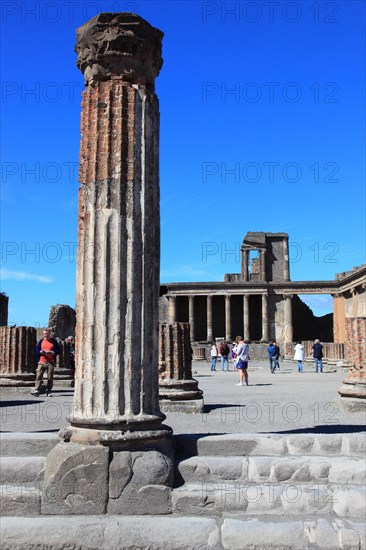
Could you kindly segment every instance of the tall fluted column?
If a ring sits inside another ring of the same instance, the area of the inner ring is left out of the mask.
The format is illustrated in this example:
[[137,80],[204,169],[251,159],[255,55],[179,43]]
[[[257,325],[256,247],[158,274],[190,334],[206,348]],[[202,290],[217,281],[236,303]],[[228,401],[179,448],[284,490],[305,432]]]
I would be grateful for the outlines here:
[[269,338],[268,333],[268,297],[265,293],[262,296],[262,336],[261,341],[264,342],[268,342]]
[[170,323],[172,323],[176,322],[176,296],[170,295],[169,296],[169,317]]
[[[48,459],[45,477],[46,489],[64,478],[63,468],[73,468],[73,499],[59,493],[57,506],[48,500],[46,490],[42,506],[45,513],[136,513],[149,508],[140,490],[147,485],[157,487],[156,496],[164,514],[171,509],[168,498],[172,463],[160,446],[166,447],[172,429],[161,424],[165,417],[159,410],[158,357],[159,342],[158,317],[160,246],[159,179],[159,105],[154,90],[154,81],[162,66],[161,47],[163,33],[138,16],[130,13],[101,13],[78,29],[76,51],[78,55],[77,65],[84,74],[85,82],[82,103],[81,128],[77,279],[76,371],[73,410],[69,417],[71,426],[62,432],[63,438],[77,445],[63,443],[62,456],[72,455],[73,459],[61,466],[60,458]],[[84,493],[88,488],[88,461],[92,461],[98,489],[92,495]],[[148,476],[140,473],[138,457],[145,448],[150,448]],[[156,458],[162,451],[165,458]]]
[[293,334],[292,313],[292,295],[284,295],[284,342],[293,342]]
[[243,297],[243,328],[244,330],[243,335],[245,343],[250,341],[249,317],[249,296],[250,295],[246,294]]
[[208,294],[207,299],[207,339],[208,341],[212,341],[213,337],[212,318],[212,296]]
[[190,333],[190,337],[193,342],[195,339],[195,327],[194,308],[194,296],[192,295],[190,296],[189,297],[189,317]]
[[230,341],[232,337],[231,334],[231,296],[229,295],[225,295],[225,337],[226,341]]

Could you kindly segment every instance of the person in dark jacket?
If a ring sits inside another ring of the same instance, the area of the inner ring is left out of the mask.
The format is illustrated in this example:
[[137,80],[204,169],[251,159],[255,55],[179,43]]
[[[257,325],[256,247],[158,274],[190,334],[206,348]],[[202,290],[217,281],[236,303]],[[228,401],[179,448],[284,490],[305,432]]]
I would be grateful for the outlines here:
[[320,372],[323,372],[322,357],[323,359],[323,347],[320,343],[319,339],[315,339],[314,343],[312,347],[313,355],[315,363],[315,369],[317,373],[318,371],[318,367],[320,368]]
[[279,359],[280,355],[280,349],[276,342],[274,340],[273,344],[275,347],[275,369],[276,367],[279,371],[280,369]]
[[57,340],[51,338],[51,333],[49,329],[43,329],[43,338],[37,343],[36,354],[38,365],[36,375],[35,389],[31,393],[36,396],[39,396],[44,373],[46,370],[48,378],[46,393],[50,397],[53,384],[54,369],[56,361],[56,357],[60,354],[60,349]]
[[269,361],[269,364],[271,373],[273,373],[275,372],[276,364],[276,347],[272,341],[270,341],[268,346],[267,349]]

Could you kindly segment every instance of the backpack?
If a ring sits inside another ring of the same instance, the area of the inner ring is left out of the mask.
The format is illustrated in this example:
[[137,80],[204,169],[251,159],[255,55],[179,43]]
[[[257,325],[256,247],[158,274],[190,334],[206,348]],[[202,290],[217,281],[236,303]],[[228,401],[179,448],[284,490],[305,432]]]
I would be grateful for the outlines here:
[[230,350],[227,344],[222,344],[220,348],[220,351],[221,355],[225,356],[229,354]]

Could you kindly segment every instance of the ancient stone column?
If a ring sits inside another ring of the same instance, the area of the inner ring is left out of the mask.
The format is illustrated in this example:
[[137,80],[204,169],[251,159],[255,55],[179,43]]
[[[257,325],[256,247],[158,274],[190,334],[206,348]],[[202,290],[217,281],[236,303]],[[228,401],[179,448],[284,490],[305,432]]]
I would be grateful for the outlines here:
[[346,319],[345,359],[351,366],[343,383],[342,387],[338,391],[341,397],[341,402],[345,410],[353,412],[362,411],[366,411],[366,317],[360,317],[358,318],[350,318]]
[[207,340],[212,342],[213,338],[212,317],[212,297],[211,295],[207,295]]
[[268,331],[268,296],[264,294],[262,294],[262,335],[261,342],[268,342],[269,338]]
[[232,337],[231,334],[231,296],[229,295],[225,295],[225,337],[226,341],[230,341]]
[[249,296],[250,295],[246,294],[243,297],[243,327],[244,331],[243,333],[244,341],[246,342],[250,342],[249,318]]
[[33,327],[12,327],[0,326],[0,385],[5,386],[9,385],[14,386],[27,386],[34,385],[36,365],[36,329]]
[[[78,29],[76,51],[78,55],[77,65],[85,75],[85,86],[82,103],[81,132],[77,283],[76,369],[73,410],[69,417],[71,426],[62,432],[65,443],[58,444],[48,457],[42,504],[42,513],[78,514],[121,513],[125,514],[167,512],[171,509],[169,487],[172,481],[171,429],[161,423],[165,418],[159,407],[158,362],[158,318],[160,239],[159,198],[159,109],[153,83],[162,66],[161,47],[163,33],[137,15],[125,13],[101,13]],[[57,499],[51,491],[57,486]]]
[[169,319],[170,323],[174,323],[176,320],[176,296],[169,295],[169,299],[168,297],[169,303]]
[[292,313],[292,295],[284,295],[284,342],[293,342],[293,334]]
[[194,296],[190,294],[189,299],[189,318],[190,330],[191,340],[194,341],[195,339],[195,328],[194,309]]
[[190,338],[190,330],[189,323],[175,323],[171,324],[165,323],[160,324],[159,378],[160,407],[163,411],[184,412],[201,412],[203,408],[203,402],[202,391],[198,389],[198,381],[192,378],[192,352]]

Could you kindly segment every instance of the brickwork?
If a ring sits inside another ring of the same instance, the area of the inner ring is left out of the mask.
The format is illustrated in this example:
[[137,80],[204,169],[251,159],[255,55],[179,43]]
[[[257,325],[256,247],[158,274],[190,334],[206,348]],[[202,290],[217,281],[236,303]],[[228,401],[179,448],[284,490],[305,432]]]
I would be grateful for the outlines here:
[[366,318],[348,318],[346,321],[346,331],[345,354],[346,360],[350,362],[355,369],[366,369]]
[[36,368],[36,329],[32,327],[0,327],[0,375],[14,375],[26,373],[34,373]]
[[0,326],[7,326],[8,322],[8,305],[9,299],[7,295],[3,293],[0,293]]

